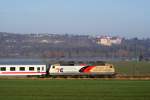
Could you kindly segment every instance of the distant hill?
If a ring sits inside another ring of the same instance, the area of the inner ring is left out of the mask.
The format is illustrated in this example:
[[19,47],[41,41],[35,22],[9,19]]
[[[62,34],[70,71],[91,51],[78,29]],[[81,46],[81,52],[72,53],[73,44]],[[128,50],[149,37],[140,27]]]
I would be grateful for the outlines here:
[[129,59],[138,57],[145,58],[149,58],[150,56],[150,39],[140,39],[136,38],[128,39],[123,39],[121,44],[108,46],[104,46],[96,43],[97,39],[98,38],[85,35],[72,35],[66,34],[62,35],[58,34],[20,34],[12,33],[0,32],[0,58],[39,58],[64,57],[99,57],[118,58],[125,58]]

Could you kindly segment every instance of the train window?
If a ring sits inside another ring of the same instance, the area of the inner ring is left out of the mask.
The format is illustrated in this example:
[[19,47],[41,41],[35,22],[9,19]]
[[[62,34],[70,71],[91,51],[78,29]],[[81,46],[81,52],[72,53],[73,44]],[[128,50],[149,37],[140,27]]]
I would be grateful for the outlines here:
[[42,67],[42,71],[44,71],[44,67]]
[[29,67],[29,71],[34,71],[34,67]]
[[10,71],[15,71],[15,67],[10,67]]
[[21,71],[25,71],[25,67],[20,67],[19,70]]
[[37,67],[37,71],[40,71],[40,67]]
[[1,67],[0,70],[2,71],[6,71],[6,67]]

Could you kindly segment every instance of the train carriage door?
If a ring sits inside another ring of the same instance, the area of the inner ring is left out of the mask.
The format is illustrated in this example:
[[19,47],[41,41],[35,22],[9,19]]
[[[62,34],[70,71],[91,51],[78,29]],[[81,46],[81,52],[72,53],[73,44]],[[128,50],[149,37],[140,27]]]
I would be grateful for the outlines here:
[[40,72],[40,67],[37,67],[37,72]]

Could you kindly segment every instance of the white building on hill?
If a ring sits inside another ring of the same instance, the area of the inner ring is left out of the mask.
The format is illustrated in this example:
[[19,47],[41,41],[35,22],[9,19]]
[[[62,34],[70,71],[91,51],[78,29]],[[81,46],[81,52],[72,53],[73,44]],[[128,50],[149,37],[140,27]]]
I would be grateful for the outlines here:
[[122,38],[118,37],[114,37],[106,36],[100,36],[99,38],[98,36],[96,40],[97,44],[108,46],[112,46],[110,45],[116,44],[117,45],[122,43]]

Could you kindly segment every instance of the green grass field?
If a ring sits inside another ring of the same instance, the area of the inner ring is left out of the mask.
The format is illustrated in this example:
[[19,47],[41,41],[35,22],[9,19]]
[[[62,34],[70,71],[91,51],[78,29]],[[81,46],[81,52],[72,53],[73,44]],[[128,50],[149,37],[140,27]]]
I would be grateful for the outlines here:
[[119,61],[121,62],[109,62],[113,64],[114,64],[115,68],[117,73],[124,75],[128,75],[139,76],[150,76],[150,62],[146,62],[142,61],[144,62],[132,61],[121,61],[123,62]]
[[138,80],[130,81],[132,80],[55,80],[57,79],[51,80],[20,80],[14,80],[10,79],[12,80],[0,80],[0,100],[150,100],[150,81]]

